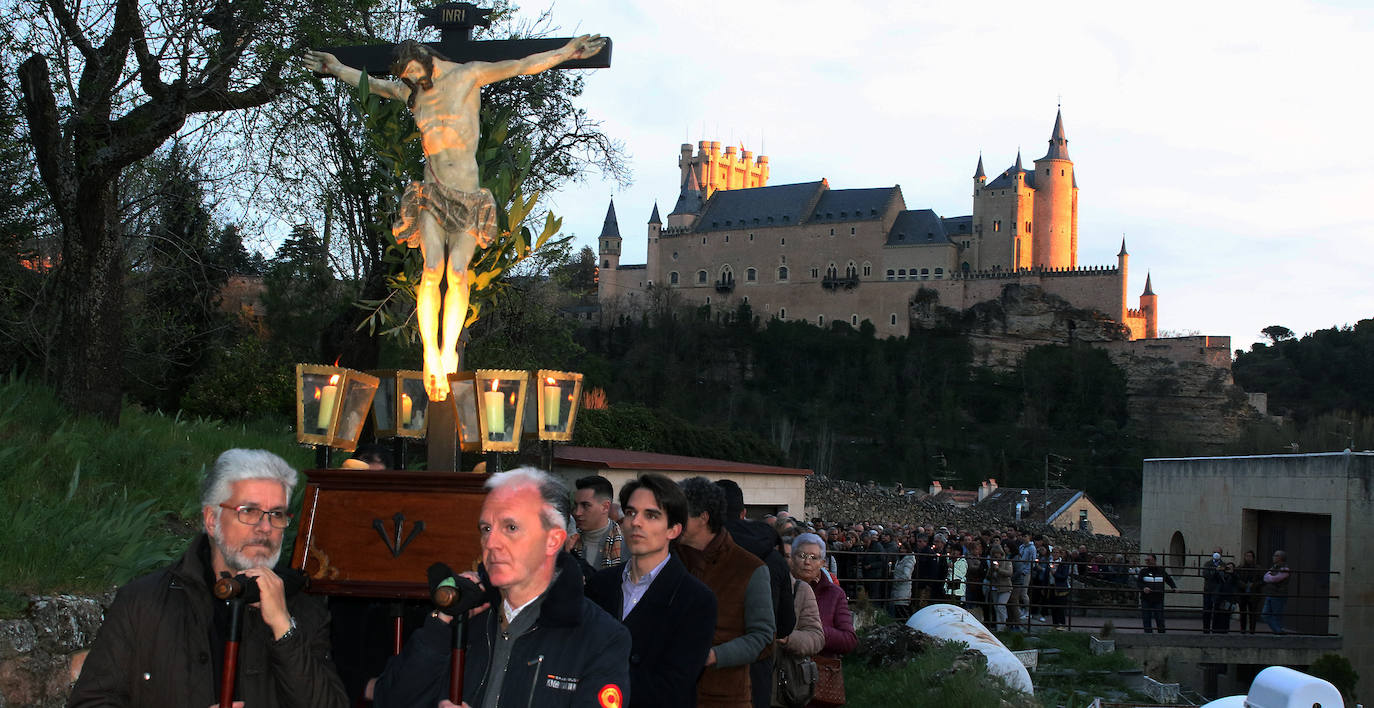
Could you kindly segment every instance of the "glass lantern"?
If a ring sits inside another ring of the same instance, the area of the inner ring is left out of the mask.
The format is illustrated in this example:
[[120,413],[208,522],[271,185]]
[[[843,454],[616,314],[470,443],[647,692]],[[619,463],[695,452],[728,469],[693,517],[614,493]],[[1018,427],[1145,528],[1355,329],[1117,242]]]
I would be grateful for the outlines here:
[[520,436],[525,413],[525,396],[530,372],[514,370],[491,370],[483,369],[475,371],[475,401],[478,415],[481,449],[486,452],[518,452],[520,445]]
[[379,379],[380,383],[373,407],[375,431],[378,438],[396,437],[409,438],[424,438],[427,430],[429,401],[424,386],[422,372],[409,370],[381,370],[369,372]]
[[379,386],[378,378],[365,373],[337,366],[298,364],[296,368],[296,428],[298,441],[307,444],[321,445],[352,452],[356,447],[364,425],[366,415]]
[[540,370],[535,373],[537,383],[534,394],[537,405],[538,417],[535,429],[540,440],[559,441],[567,441],[571,440],[581,397],[583,376],[581,373],[546,370]]

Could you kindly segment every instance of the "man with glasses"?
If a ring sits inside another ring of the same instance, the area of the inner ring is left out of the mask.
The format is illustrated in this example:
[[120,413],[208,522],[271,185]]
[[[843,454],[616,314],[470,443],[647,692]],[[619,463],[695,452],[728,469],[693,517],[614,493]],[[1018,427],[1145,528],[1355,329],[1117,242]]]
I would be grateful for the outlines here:
[[216,705],[229,618],[227,603],[215,599],[211,590],[217,578],[242,574],[255,580],[262,598],[245,612],[239,649],[235,706],[347,706],[346,694],[329,656],[328,614],[320,602],[302,594],[289,595],[281,578],[272,569],[279,559],[284,531],[292,519],[286,510],[298,475],[282,458],[262,450],[231,449],[221,454],[202,482],[201,509],[204,530],[175,564],[135,580],[120,589],[106,617],[69,700],[68,706],[207,706]]

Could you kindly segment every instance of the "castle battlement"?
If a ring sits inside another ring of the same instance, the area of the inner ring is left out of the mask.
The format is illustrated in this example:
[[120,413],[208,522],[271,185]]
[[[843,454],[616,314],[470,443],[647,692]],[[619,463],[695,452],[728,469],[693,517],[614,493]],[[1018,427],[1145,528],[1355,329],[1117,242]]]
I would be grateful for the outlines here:
[[1082,266],[1069,268],[1049,268],[1041,267],[1023,268],[1012,270],[991,270],[971,271],[967,273],[956,272],[952,274],[951,279],[960,280],[1012,279],[1032,277],[1066,277],[1116,275],[1120,272],[1120,268],[1113,266]]
[[740,147],[737,151],[735,146],[727,146],[722,154],[720,141],[699,141],[695,155],[691,144],[683,143],[680,148],[679,164],[681,171],[680,184],[687,185],[689,176],[694,174],[704,199],[708,199],[717,190],[746,189],[766,186],[769,175],[769,158],[764,155],[754,156],[753,152]]

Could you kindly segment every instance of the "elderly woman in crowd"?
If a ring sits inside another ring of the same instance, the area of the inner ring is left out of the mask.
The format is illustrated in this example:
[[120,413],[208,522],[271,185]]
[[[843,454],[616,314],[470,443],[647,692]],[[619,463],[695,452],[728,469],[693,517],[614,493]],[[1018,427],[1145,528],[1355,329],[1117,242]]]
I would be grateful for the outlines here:
[[[816,534],[807,532],[798,535],[792,542],[789,564],[794,579],[792,586],[796,616],[796,624],[792,633],[778,639],[779,650],[784,654],[801,657],[809,657],[821,652],[826,642],[826,633],[822,623],[819,606],[810,582],[805,580],[808,576],[824,576],[819,571],[824,563],[824,544]],[[777,680],[776,675],[773,682],[774,689],[773,706],[783,706],[777,695]]]
[[797,537],[793,542],[791,567],[792,575],[808,584],[814,595],[824,636],[823,645],[819,653],[836,658],[853,650],[858,642],[844,590],[820,572],[826,553],[824,544],[816,534],[806,533]]

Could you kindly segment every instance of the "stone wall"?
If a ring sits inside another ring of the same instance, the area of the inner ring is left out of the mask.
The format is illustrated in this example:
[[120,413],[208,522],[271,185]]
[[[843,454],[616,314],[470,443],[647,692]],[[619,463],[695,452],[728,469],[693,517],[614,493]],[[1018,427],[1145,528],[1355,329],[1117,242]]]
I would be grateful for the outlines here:
[[99,598],[64,595],[33,598],[24,616],[18,619],[0,621],[0,708],[23,706],[43,708],[64,706],[75,673],[84,657],[84,651],[93,642],[106,608],[113,599],[113,593]]

